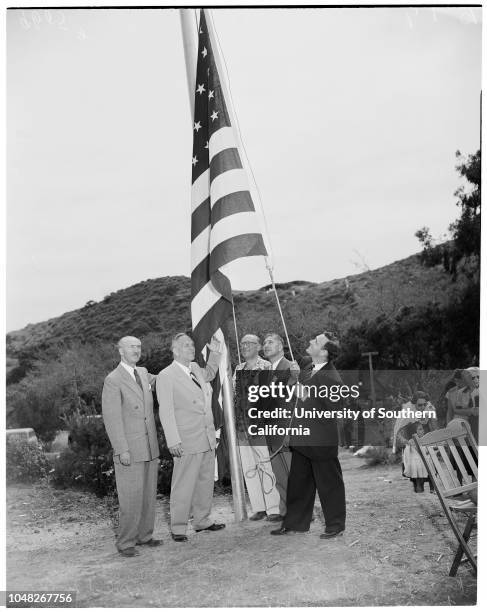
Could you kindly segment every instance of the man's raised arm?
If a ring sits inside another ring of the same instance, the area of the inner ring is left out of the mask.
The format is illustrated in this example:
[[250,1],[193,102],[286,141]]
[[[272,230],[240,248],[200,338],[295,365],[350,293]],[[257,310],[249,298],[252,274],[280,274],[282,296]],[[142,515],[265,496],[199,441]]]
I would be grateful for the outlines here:
[[215,336],[213,336],[210,343],[207,346],[210,352],[207,364],[204,368],[201,368],[203,376],[206,382],[212,381],[215,377],[218,370],[221,358],[221,344]]

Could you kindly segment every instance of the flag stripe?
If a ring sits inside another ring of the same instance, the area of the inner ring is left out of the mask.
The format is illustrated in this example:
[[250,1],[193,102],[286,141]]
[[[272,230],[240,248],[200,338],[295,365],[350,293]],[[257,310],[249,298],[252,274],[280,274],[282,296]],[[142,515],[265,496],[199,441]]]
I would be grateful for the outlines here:
[[208,252],[214,249],[221,243],[231,238],[236,235],[240,235],[246,233],[254,234],[258,229],[256,217],[254,211],[245,211],[222,218],[213,228],[209,226],[202,231],[195,239],[192,244],[191,253],[191,268],[192,270],[207,256]]
[[235,192],[220,199],[213,205],[211,213],[211,223],[213,227],[224,218],[237,213],[246,212],[252,212],[255,210],[249,191],[242,191],[240,192]]
[[223,266],[241,257],[241,253],[245,253],[245,256],[252,256],[265,255],[266,253],[264,242],[260,233],[253,234],[247,233],[239,236],[234,236],[219,244],[216,248],[212,249],[210,260],[210,277],[217,270]]
[[211,227],[207,226],[195,239],[192,243],[191,248],[191,268],[192,272],[210,253],[210,241]]
[[[231,315],[231,304],[224,298],[220,296],[219,300],[213,304],[211,308],[207,310],[197,322],[193,322],[193,338],[196,346],[199,346],[201,350],[211,338],[217,329],[221,327],[223,321]],[[208,334],[208,330],[212,330],[211,336]]]
[[209,150],[210,162],[212,158],[223,150],[229,148],[234,148],[236,145],[236,140],[233,131],[233,127],[223,127],[211,135],[209,142]]
[[193,183],[191,191],[192,211],[193,211],[210,196],[210,188],[209,184],[210,176],[210,171],[208,167]]
[[210,256],[209,254],[192,270],[191,277],[191,291],[193,298],[197,295],[200,290],[210,281],[210,275],[209,271],[210,267]]
[[249,191],[242,191],[225,196],[216,202],[213,206],[213,210],[210,211],[210,203],[209,198],[198,207],[192,214],[192,241],[194,241],[197,237],[210,223],[213,226],[224,218],[237,213],[255,210]]
[[[191,291],[193,296],[196,296],[199,292],[209,281],[216,270],[242,256],[241,253],[245,252],[247,256],[252,256],[267,255],[261,234],[255,233],[253,234],[244,234],[240,236],[235,236],[222,243],[212,250],[211,255],[206,256],[192,271],[191,278]],[[224,293],[228,294],[227,289]]]
[[198,235],[210,224],[211,220],[211,212],[210,199],[209,197],[201,203],[193,212],[191,218],[191,241],[193,242]]
[[243,168],[240,157],[236,148],[229,148],[222,151],[215,156],[213,158],[210,163],[210,181],[214,181],[215,178],[221,174],[230,170]]
[[217,245],[234,236],[246,233],[254,234],[258,228],[255,212],[249,211],[245,211],[231,215],[220,220],[211,230],[210,243],[212,251]]
[[242,168],[230,170],[219,175],[211,182],[210,189],[210,195],[212,204],[223,197],[231,194],[236,191],[240,191],[249,190],[249,185],[246,173]]
[[[191,304],[191,309],[193,328],[195,328],[204,316],[211,311],[211,307],[217,303],[221,298],[221,296],[214,288],[210,280],[205,285],[193,298]],[[209,341],[209,337],[205,342]],[[214,333],[214,327],[212,334]]]

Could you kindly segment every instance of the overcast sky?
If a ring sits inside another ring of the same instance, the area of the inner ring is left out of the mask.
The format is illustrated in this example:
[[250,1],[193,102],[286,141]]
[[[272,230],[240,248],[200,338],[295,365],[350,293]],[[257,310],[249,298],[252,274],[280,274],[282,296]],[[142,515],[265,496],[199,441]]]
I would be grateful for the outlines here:
[[[364,264],[374,269],[420,250],[414,231],[427,224],[435,235],[443,234],[458,212],[453,194],[459,183],[454,152],[473,153],[479,146],[479,98],[481,83],[481,9],[388,9],[214,10],[214,19],[227,66],[233,98],[246,150],[261,194],[273,249],[276,281],[301,279],[319,282],[359,272]],[[191,143],[192,135],[180,25],[177,10],[85,10],[10,11],[8,15],[8,169],[7,331],[55,316],[148,278],[189,273]],[[261,258],[245,268],[236,289],[254,289],[269,282]]]

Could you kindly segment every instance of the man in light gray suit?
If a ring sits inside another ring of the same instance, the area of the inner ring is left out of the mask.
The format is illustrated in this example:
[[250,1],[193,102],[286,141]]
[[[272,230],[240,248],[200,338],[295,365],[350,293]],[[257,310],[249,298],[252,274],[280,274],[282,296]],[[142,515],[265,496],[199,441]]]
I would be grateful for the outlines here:
[[189,518],[193,514],[193,526],[196,531],[217,531],[226,525],[213,523],[210,518],[213,494],[216,439],[211,404],[211,389],[207,383],[213,379],[217,373],[220,359],[220,342],[214,337],[208,347],[210,353],[206,367],[202,368],[194,361],[195,351],[193,340],[183,332],[173,337],[172,346],[174,361],[159,373],[156,385],[160,418],[164,431],[168,448],[173,457],[174,464],[171,487],[170,506],[172,539],[178,542],[187,542],[186,530]]
[[126,336],[117,343],[122,362],[105,379],[102,395],[102,411],[106,430],[112,446],[116,481],[120,512],[119,527],[116,542],[117,549],[123,556],[132,557],[140,554],[134,545],[160,546],[163,542],[152,537],[154,527],[157,481],[159,461],[159,449],[154,418],[152,394],[150,384],[154,382],[155,376],[148,373],[145,368],[135,366],[141,357],[141,342],[137,338]]

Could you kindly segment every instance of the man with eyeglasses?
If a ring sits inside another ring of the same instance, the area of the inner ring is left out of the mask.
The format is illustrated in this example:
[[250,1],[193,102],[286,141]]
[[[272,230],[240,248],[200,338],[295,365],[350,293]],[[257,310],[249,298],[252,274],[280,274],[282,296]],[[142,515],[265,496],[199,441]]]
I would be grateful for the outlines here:
[[[291,388],[297,383],[300,369],[298,364],[287,359],[284,354],[284,340],[279,334],[272,332],[265,336],[263,344],[263,353],[270,363],[270,373],[260,372],[259,383],[263,386],[273,385],[273,383]],[[283,520],[286,514],[287,508],[286,504],[288,480],[291,462],[291,454],[288,444],[289,440],[288,436],[278,434],[265,436],[271,459],[271,463],[275,478],[275,486],[280,495],[279,514],[268,519],[275,523]],[[258,403],[258,409],[271,411],[276,408],[286,410],[292,414],[295,399],[275,398],[270,396],[266,398],[261,398]],[[276,418],[272,418],[270,424],[280,428],[288,427],[293,419],[284,416]]]
[[274,485],[275,479],[265,438],[249,437],[247,428],[250,424],[248,417],[248,386],[258,384],[259,371],[270,370],[271,363],[259,356],[259,352],[261,348],[259,337],[253,334],[246,334],[241,338],[240,347],[241,355],[246,360],[236,366],[233,377],[235,397],[236,426],[239,449],[243,473],[253,514],[248,519],[254,521],[261,520],[267,517],[270,521],[279,520],[279,508],[280,496]]

